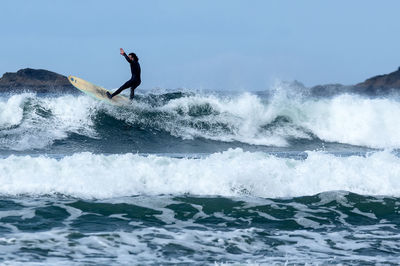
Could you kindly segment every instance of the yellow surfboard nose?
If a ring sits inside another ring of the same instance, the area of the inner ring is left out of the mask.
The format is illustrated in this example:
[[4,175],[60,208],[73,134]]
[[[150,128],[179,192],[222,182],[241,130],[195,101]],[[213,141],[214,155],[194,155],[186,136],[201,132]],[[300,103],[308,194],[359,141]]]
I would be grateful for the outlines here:
[[126,97],[122,95],[118,95],[114,97],[112,98],[114,99],[109,99],[106,94],[107,90],[99,86],[97,86],[87,81],[77,77],[70,75],[68,78],[71,84],[78,89],[83,92],[94,98],[108,102],[117,105],[123,105],[130,104],[130,100]]
[[72,82],[76,83],[77,81],[77,79],[73,76],[68,76],[69,81],[72,83]]

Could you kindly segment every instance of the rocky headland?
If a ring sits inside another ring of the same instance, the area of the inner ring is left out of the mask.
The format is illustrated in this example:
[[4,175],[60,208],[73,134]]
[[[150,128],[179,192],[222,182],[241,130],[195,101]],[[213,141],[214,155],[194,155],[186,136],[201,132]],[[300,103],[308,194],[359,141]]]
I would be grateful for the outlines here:
[[0,92],[12,92],[31,91],[39,93],[73,93],[77,91],[70,83],[66,77],[57,73],[46,70],[41,69],[37,69],[25,68],[13,73],[9,72],[5,73],[0,79]]
[[318,85],[311,88],[312,95],[323,96],[329,96],[347,92],[373,96],[384,95],[390,94],[396,92],[400,92],[400,66],[397,70],[388,74],[379,75],[369,78],[363,82],[358,83],[354,85],[330,84],[322,85]]
[[375,76],[353,86],[353,89],[357,92],[368,94],[373,94],[371,95],[377,94],[388,93],[400,90],[400,67],[395,71],[387,74]]

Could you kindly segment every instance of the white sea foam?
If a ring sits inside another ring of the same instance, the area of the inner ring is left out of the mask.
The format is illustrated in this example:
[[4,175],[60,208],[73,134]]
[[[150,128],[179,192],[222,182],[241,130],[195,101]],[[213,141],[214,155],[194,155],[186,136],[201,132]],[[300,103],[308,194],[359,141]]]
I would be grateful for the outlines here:
[[0,129],[6,128],[12,126],[18,125],[22,120],[23,114],[23,107],[27,94],[22,94],[20,95],[15,95],[11,97],[8,99],[0,99]]
[[[204,137],[215,140],[228,141],[240,141],[246,143],[257,145],[288,146],[286,139],[289,136],[296,137],[309,138],[304,132],[294,130],[288,127],[285,132],[263,130],[263,126],[270,124],[275,119],[277,115],[273,109],[259,97],[253,94],[245,93],[231,98],[211,96],[203,96],[199,95],[181,98],[173,100],[161,108],[162,110],[174,113],[179,112],[183,113],[184,119],[188,121],[204,121],[210,124],[215,123],[220,123],[228,125],[230,132],[218,131],[202,131],[187,127],[173,131],[185,138]],[[206,117],[194,118],[189,116],[189,111],[191,107],[207,104],[210,106],[215,113]]]
[[295,117],[293,122],[308,129],[321,139],[326,141],[337,142],[376,148],[383,148],[400,147],[400,136],[398,133],[400,130],[400,104],[397,100],[389,99],[368,99],[354,95],[342,95],[329,100],[307,101],[300,103],[297,108],[302,111]]
[[89,153],[80,153],[58,160],[43,156],[36,157],[26,156],[12,156],[0,160],[0,193],[13,195],[22,194],[35,194],[39,195],[57,193],[86,198],[108,198],[135,195],[180,194],[236,196],[245,195],[264,197],[286,197],[310,195],[326,191],[341,190],[370,195],[400,195],[400,159],[389,152],[378,152],[365,157],[360,156],[340,157],[320,152],[309,152],[307,160],[299,160],[280,158],[259,152],[253,153],[235,149],[198,159],[185,158],[181,159],[161,156],[143,156],[136,154],[110,155],[97,155]]
[[[15,150],[24,150],[38,148],[43,148],[51,144],[56,140],[65,139],[69,133],[76,133],[96,138],[96,134],[92,127],[93,123],[92,119],[92,115],[98,103],[90,98],[83,96],[74,96],[68,95],[48,98],[44,97],[36,97],[35,94],[25,93],[26,94],[15,95],[5,100],[3,99],[5,105],[0,105],[0,127],[4,127],[0,132],[0,147]],[[15,126],[8,129],[7,126]]]

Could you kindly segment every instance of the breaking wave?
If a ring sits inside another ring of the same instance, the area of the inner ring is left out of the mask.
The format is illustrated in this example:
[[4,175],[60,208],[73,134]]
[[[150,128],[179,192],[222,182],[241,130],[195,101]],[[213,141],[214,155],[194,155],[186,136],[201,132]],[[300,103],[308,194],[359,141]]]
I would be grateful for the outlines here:
[[106,155],[87,153],[78,153],[58,159],[41,155],[37,157],[13,155],[0,160],[0,195],[37,195],[60,194],[82,198],[110,198],[137,195],[159,195],[163,194],[184,195],[252,196],[268,198],[311,195],[327,191],[343,190],[365,195],[389,195],[400,196],[400,158],[390,152],[384,151],[362,156],[339,157],[321,152],[308,152],[307,158],[300,160],[281,158],[261,152],[246,152],[240,149],[231,149],[222,153],[216,153],[198,158],[175,158],[155,155],[143,156],[136,154]]
[[285,93],[283,89],[277,89],[275,94],[269,97],[257,93],[215,94],[177,92],[140,95],[130,106],[120,107],[112,106],[83,95],[40,96],[28,93],[0,97],[0,149],[20,150],[39,149],[48,147],[60,140],[68,140],[73,136],[84,137],[87,141],[115,139],[129,143],[133,133],[138,131],[149,137],[155,136],[159,139],[166,137],[184,140],[194,140],[203,139],[220,142],[238,142],[250,145],[281,147],[289,147],[293,141],[302,140],[339,143],[374,148],[400,148],[400,102],[394,98],[368,98],[357,95],[344,94],[329,98],[309,98]]

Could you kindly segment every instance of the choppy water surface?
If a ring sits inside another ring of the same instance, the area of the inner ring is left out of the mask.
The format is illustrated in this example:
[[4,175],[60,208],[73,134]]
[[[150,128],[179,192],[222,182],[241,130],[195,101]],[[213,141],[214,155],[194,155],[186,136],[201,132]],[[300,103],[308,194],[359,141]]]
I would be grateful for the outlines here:
[[144,93],[134,100],[131,106],[117,107],[94,100],[84,95],[37,95],[30,93],[0,95],[0,263],[8,265],[29,264],[76,265],[145,264],[296,264],[396,265],[399,260],[399,235],[400,160],[399,155],[400,102],[396,96],[370,98],[358,95],[342,94],[327,98],[315,97],[285,88],[277,88],[274,93],[206,93],[185,91]]
[[116,198],[104,200],[94,200],[59,197],[4,197],[0,200],[1,208],[0,228],[1,262],[19,261],[67,264],[71,262],[93,265],[144,263],[212,263],[216,262],[267,263],[319,263],[372,264],[380,263],[397,265],[400,248],[399,239],[399,199],[394,197],[370,197],[344,192],[327,192],[316,195],[281,199],[258,198],[245,196],[241,197],[191,196],[143,196]]

